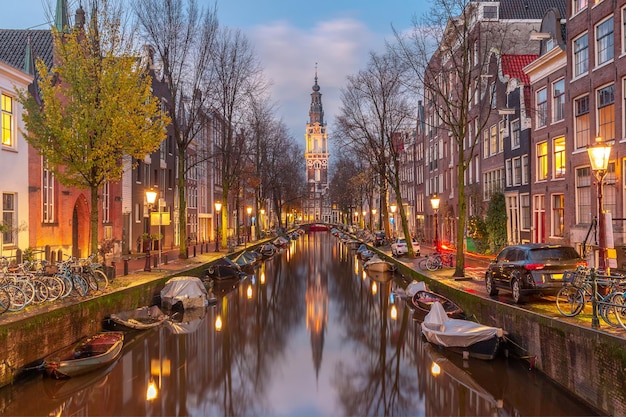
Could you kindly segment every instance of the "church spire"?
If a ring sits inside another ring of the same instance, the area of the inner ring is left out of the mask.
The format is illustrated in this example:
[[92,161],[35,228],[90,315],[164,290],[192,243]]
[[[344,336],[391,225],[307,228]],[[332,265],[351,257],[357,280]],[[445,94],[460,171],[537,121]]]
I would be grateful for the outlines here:
[[54,25],[58,32],[66,31],[69,27],[69,20],[67,0],[57,0],[55,17],[55,21]]
[[325,124],[323,119],[324,115],[321,99],[320,86],[318,85],[317,62],[315,66],[315,71],[314,84],[312,88],[313,92],[311,95],[311,104],[309,114],[310,119],[309,123],[313,124],[316,123]]

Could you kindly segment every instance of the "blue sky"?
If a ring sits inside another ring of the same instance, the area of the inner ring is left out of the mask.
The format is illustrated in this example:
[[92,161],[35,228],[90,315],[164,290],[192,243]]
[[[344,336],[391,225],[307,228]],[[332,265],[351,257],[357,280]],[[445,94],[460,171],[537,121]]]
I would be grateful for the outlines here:
[[[277,117],[284,121],[297,141],[303,144],[304,128],[307,120],[316,62],[326,120],[331,134],[335,116],[339,108],[340,89],[344,87],[347,76],[356,73],[365,66],[370,51],[383,51],[385,40],[393,40],[391,25],[400,31],[411,29],[413,16],[421,17],[429,8],[427,0],[322,0],[312,1],[290,0],[218,0],[218,17],[221,25],[240,29],[250,38],[265,71],[265,75],[272,83],[271,97],[277,104]],[[46,9],[51,5],[53,10],[57,0],[1,0],[0,28],[6,29],[47,28]],[[79,0],[69,0],[72,16]],[[199,0],[199,4],[214,4],[213,0]]]

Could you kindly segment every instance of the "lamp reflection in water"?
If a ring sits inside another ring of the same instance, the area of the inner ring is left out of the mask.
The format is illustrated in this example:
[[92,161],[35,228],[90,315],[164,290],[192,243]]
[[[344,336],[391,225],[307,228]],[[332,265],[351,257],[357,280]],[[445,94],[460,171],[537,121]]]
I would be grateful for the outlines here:
[[390,314],[392,320],[397,320],[397,315],[398,313],[397,308],[395,304],[394,303],[391,307]]
[[441,374],[441,369],[439,365],[435,362],[433,362],[430,369],[431,373],[434,377],[436,377]]
[[252,287],[251,285],[248,285],[247,292],[247,297],[248,299],[252,299],[253,292]]
[[150,377],[146,394],[146,400],[151,401],[157,398],[158,394],[158,390],[156,382],[153,377]]
[[220,315],[217,315],[215,322],[215,328],[218,332],[222,330],[223,322],[222,324],[222,319]]
[[372,294],[375,295],[377,294],[378,290],[378,286],[376,282],[372,282]]
[[146,391],[146,400],[151,401],[157,399],[162,386],[162,380],[164,376],[166,377],[170,376],[171,363],[169,359],[163,359],[163,347],[165,343],[164,337],[163,328],[159,328],[159,357],[150,360],[150,377]]

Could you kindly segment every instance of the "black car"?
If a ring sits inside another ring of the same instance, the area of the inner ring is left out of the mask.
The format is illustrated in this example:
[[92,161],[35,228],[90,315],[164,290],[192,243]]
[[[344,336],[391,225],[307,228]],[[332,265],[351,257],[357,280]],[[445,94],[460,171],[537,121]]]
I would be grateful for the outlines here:
[[374,237],[373,246],[376,247],[383,246],[387,244],[388,242],[384,231],[377,231],[375,232],[374,233]]
[[490,296],[496,296],[500,289],[512,292],[512,296],[515,303],[521,303],[526,295],[534,294],[555,295],[563,285],[563,271],[574,270],[580,265],[586,266],[586,262],[573,247],[565,245],[545,244],[537,244],[528,244],[512,245],[504,248],[490,264],[487,269],[485,276],[486,289]]

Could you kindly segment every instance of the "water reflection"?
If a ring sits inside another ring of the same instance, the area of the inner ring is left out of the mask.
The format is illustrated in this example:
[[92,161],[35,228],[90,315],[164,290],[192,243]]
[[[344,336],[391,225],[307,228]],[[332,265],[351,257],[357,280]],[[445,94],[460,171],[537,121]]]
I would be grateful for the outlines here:
[[449,356],[422,342],[418,323],[403,300],[392,296],[399,280],[381,279],[364,272],[354,253],[325,232],[303,236],[260,267],[243,281],[214,288],[219,303],[204,310],[178,315],[168,325],[129,337],[122,356],[113,366],[57,386],[37,375],[0,391],[0,413],[7,415],[104,416],[143,415],[238,416],[242,415],[285,416],[345,415],[353,416],[432,415],[589,415],[593,414],[535,373],[513,361],[463,361],[460,356]]

